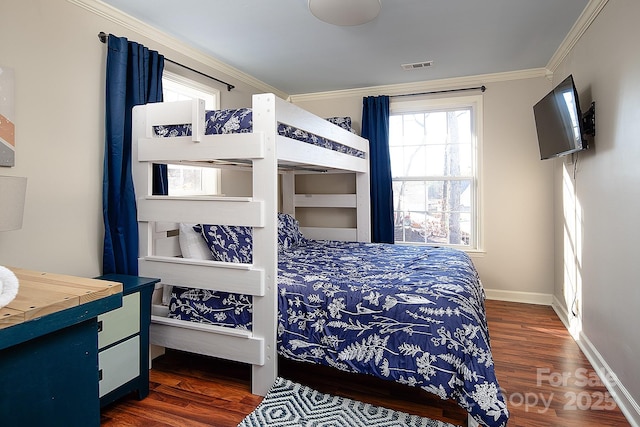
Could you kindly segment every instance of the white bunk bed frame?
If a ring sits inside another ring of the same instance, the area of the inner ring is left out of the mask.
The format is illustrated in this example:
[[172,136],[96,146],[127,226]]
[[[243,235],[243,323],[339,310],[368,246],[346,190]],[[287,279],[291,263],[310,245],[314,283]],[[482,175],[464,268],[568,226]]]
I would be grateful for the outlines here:
[[[252,96],[253,132],[221,135],[204,135],[204,101],[194,101],[151,104],[135,107],[133,113],[132,169],[137,201],[139,232],[139,275],[161,278],[161,283],[253,295],[253,330],[245,331],[166,318],[167,309],[153,305],[150,344],[252,364],[252,393],[265,396],[277,376],[277,249],[278,175],[282,176],[282,211],[294,215],[296,207],[350,207],[356,209],[357,225],[354,229],[301,229],[306,237],[347,240],[370,241],[369,150],[368,141],[271,94],[260,94]],[[218,161],[235,162],[239,159],[251,162],[253,192],[251,197],[173,197],[152,195],[152,163],[209,162]],[[253,226],[253,264],[243,264],[181,259],[176,236],[167,235],[167,231],[176,229],[180,222]],[[353,172],[356,177],[356,195],[295,195],[295,174],[310,170]],[[363,159],[278,135],[278,122],[284,123],[364,152]],[[192,137],[156,138],[153,133],[153,126],[192,123]]]

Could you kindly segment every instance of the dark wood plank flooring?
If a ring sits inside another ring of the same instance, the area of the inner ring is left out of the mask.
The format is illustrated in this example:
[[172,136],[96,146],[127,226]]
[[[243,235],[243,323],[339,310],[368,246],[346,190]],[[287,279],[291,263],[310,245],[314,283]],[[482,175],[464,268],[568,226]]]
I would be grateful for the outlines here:
[[[511,413],[509,427],[578,426],[628,426],[628,423],[551,307],[487,300],[487,312],[496,371]],[[142,401],[127,397],[103,409],[101,426],[161,426],[198,427],[203,426],[234,427],[259,404],[262,398],[250,393],[250,368],[246,365],[169,350],[165,356],[155,360],[150,375],[150,395]],[[459,424],[466,423],[466,414],[453,403],[435,398],[423,391],[367,377],[342,373],[331,369],[283,361],[280,367],[281,376],[303,383],[319,390],[406,412]]]

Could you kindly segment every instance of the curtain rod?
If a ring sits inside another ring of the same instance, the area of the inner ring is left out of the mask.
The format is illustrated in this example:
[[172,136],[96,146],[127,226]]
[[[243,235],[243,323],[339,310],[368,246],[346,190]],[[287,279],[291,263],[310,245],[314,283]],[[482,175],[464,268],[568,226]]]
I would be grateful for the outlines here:
[[467,91],[476,90],[480,90],[481,92],[485,92],[486,88],[483,84],[482,86],[465,88],[452,89],[426,92],[414,93],[395,95],[390,96],[393,97],[398,97],[411,96],[426,95],[446,93],[455,92]]
[[[169,59],[165,57],[165,61],[169,62],[208,78],[223,84],[227,86],[227,90],[230,91],[236,87],[231,84],[219,79],[199,71],[190,67],[174,61]],[[99,40],[103,43],[107,43],[108,34],[101,31],[98,35]]]

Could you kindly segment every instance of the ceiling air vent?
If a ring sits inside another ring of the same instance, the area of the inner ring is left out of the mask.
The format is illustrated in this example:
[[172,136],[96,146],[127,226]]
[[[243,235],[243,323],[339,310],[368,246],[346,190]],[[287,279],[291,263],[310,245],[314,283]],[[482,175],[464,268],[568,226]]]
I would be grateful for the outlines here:
[[433,61],[423,61],[425,62],[420,62],[403,64],[401,65],[404,70],[411,70],[425,68],[431,67],[433,65]]

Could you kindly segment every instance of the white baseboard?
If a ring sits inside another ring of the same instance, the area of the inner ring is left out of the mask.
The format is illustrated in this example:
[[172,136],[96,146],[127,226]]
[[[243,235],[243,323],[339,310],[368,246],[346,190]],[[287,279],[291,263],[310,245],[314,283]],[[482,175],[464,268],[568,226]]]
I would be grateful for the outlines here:
[[514,302],[525,303],[550,306],[553,302],[553,295],[549,294],[535,293],[529,292],[511,291],[492,289],[485,289],[485,294],[487,299]]
[[552,303],[552,307],[563,323],[572,334],[576,342],[591,364],[594,370],[608,390],[614,400],[631,425],[633,427],[640,427],[640,405],[619,380],[618,377],[610,367],[596,348],[586,335],[582,331],[578,319],[572,320],[569,316],[565,308],[554,295]]

